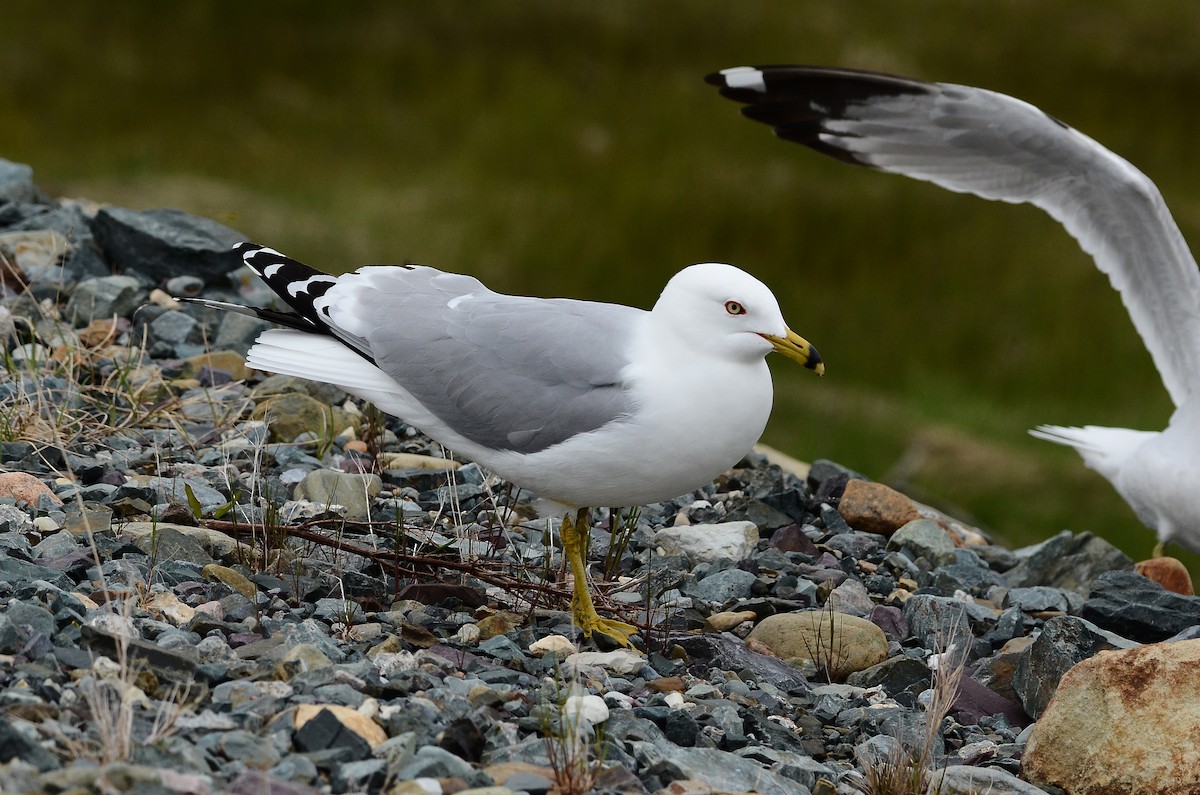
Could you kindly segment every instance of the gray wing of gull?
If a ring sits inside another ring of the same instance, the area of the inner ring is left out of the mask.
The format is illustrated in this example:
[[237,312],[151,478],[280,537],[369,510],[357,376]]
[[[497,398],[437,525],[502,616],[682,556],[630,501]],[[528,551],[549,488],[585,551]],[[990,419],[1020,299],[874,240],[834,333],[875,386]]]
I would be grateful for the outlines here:
[[845,161],[928,181],[950,190],[1013,203],[1032,203],[1060,222],[1094,260],[1119,293],[1176,406],[1200,389],[1200,271],[1155,184],[1127,161],[1030,104],[1006,95],[968,86],[925,82],[854,70],[783,66],[729,69],[708,78],[727,97],[746,104],[743,114],[774,127],[778,135]]
[[495,293],[471,277],[416,266],[364,268],[340,278],[320,302],[337,335],[372,358],[376,364],[455,432],[483,446],[523,453],[533,453],[628,415],[632,407],[622,379],[632,330],[644,312],[631,307],[575,300],[520,297]]

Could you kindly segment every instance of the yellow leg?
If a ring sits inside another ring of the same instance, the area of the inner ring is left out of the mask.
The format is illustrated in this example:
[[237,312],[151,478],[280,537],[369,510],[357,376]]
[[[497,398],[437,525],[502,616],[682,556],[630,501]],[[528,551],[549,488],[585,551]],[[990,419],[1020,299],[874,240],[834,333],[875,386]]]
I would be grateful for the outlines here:
[[573,619],[588,638],[594,631],[608,637],[621,646],[632,647],[629,638],[638,632],[638,627],[619,621],[602,618],[596,611],[587,587],[587,574],[584,560],[587,553],[590,509],[585,508],[579,510],[573,520],[569,514],[564,517],[560,531],[564,552],[571,565],[574,581],[571,608]]
[[1154,547],[1152,553],[1152,558],[1160,558],[1164,556],[1165,548],[1165,542],[1160,540]]

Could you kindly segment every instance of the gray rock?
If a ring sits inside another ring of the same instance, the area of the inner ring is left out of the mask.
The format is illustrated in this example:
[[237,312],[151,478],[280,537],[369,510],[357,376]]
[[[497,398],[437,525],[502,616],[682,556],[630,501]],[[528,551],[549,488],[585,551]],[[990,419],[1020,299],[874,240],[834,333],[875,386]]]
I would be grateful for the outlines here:
[[94,320],[130,316],[141,301],[143,294],[137,279],[123,275],[116,275],[89,279],[80,282],[72,292],[65,311],[65,316],[78,327],[86,326]]
[[191,275],[182,275],[167,279],[165,287],[168,293],[174,297],[195,297],[200,295],[204,289],[205,285],[203,280]]
[[164,342],[172,346],[176,346],[190,342],[199,342],[201,338],[201,327],[198,321],[186,313],[176,310],[169,310],[162,313],[149,324],[151,335],[151,340]]
[[364,522],[371,517],[371,498],[379,494],[382,489],[382,479],[376,474],[355,474],[323,469],[310,472],[297,487],[295,497],[299,500],[306,500],[321,505],[340,505],[346,508],[346,517]]
[[919,638],[926,649],[945,652],[953,646],[955,662],[965,660],[973,646],[973,636],[968,608],[965,603],[951,598],[934,596],[926,594],[914,594],[905,602],[904,611],[910,634]]
[[654,542],[669,555],[685,554],[694,563],[715,561],[723,558],[736,561],[751,556],[759,539],[759,529],[750,522],[740,521],[661,528],[655,533]]
[[1107,541],[1086,532],[1075,535],[1068,531],[1063,532],[1039,544],[1015,552],[1020,562],[1004,574],[1010,587],[1050,586],[1074,591],[1085,596],[1090,592],[1095,581],[1105,572],[1132,569],[1133,563],[1130,558]]
[[59,205],[29,205],[30,213],[20,220],[6,227],[7,231],[54,231],[66,241],[67,247],[58,274],[49,271],[40,277],[69,288],[86,279],[111,275],[111,268],[105,263],[102,252],[92,236],[88,219],[80,206],[69,201]]
[[865,586],[859,581],[855,579],[847,579],[830,593],[825,607],[838,612],[861,617],[867,617],[875,606],[869,595]]
[[1036,612],[1055,611],[1066,612],[1070,609],[1067,597],[1060,589],[1042,586],[1013,588],[1008,591],[1003,603],[1003,607],[1015,607],[1025,612]]
[[833,535],[825,543],[829,548],[855,559],[865,559],[877,550],[883,547],[887,540],[884,536],[872,533],[857,531],[853,531]]
[[235,730],[218,735],[214,749],[231,761],[240,762],[253,769],[265,769],[276,764],[281,757],[277,749],[269,742],[265,742],[257,735],[244,730]]
[[39,634],[48,639],[55,633],[56,623],[53,614],[41,606],[16,599],[12,599],[8,604],[4,612],[0,614],[0,652],[12,654],[20,651]]
[[934,771],[932,777],[933,786],[931,790],[944,795],[976,795],[981,792],[990,795],[1045,795],[1045,791],[1020,779],[1007,771],[992,767],[980,767],[965,765],[954,765]]
[[190,507],[190,501],[187,493],[189,488],[199,504],[204,515],[208,515],[227,503],[229,499],[215,489],[203,482],[194,478],[166,477],[156,477],[148,480],[145,485],[155,493],[157,502]]
[[704,781],[713,791],[728,792],[754,792],[763,795],[811,795],[808,788],[764,767],[755,761],[744,759],[735,754],[713,748],[680,748],[668,745],[652,746],[643,743],[635,752],[641,751],[650,761],[645,776],[656,776],[665,783],[687,779]]
[[1077,663],[1103,650],[1133,647],[1137,644],[1101,631],[1086,620],[1070,616],[1060,616],[1047,621],[1040,634],[1019,658],[1013,677],[1013,689],[1027,712],[1036,719],[1044,710],[1064,674]]
[[155,283],[184,273],[203,279],[208,284],[213,284],[226,274],[242,265],[241,259],[231,250],[232,246],[246,239],[240,233],[208,219],[190,215],[179,210],[165,209],[138,211],[115,207],[101,208],[92,221],[93,234],[110,260],[122,269],[139,273]]
[[378,791],[385,779],[388,766],[386,760],[380,759],[371,759],[347,763],[339,765],[331,772],[330,781],[334,792],[369,792]]
[[454,754],[439,747],[431,745],[421,746],[405,765],[394,772],[394,778],[401,780],[406,780],[420,777],[441,778],[458,777],[470,782],[480,778],[482,774],[474,769],[469,763]]
[[198,540],[168,525],[157,526],[151,533],[134,537],[134,543],[155,561],[165,560],[182,561],[202,566],[215,562],[212,556]]
[[923,557],[935,565],[947,563],[953,560],[956,548],[948,533],[932,520],[926,519],[917,519],[902,526],[888,539],[887,548],[891,550],[902,550],[908,552],[914,558]]
[[43,199],[33,183],[33,169],[29,166],[0,158],[0,202],[36,202]]
[[752,587],[757,578],[754,574],[740,569],[730,568],[715,573],[705,577],[685,590],[686,594],[706,601],[714,605],[722,606],[734,600],[748,598],[752,593]]
[[1082,608],[1081,616],[1101,627],[1133,640],[1144,642],[1154,642],[1164,640],[1194,625],[1200,624],[1200,597],[1180,595],[1166,590],[1159,584],[1132,572],[1114,571],[1100,577]]
[[233,350],[244,356],[259,335],[274,325],[260,319],[232,312],[223,312],[214,341],[214,348],[220,350]]

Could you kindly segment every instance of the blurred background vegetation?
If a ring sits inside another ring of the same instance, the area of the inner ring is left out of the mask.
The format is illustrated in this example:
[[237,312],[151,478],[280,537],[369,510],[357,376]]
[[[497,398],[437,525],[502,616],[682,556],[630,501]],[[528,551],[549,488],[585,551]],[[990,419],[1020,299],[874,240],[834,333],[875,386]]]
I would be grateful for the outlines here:
[[1102,479],[1085,469],[1073,452],[1028,438],[1025,429],[1042,422],[1162,429],[1171,410],[1161,382],[1114,291],[1062,229],[1034,208],[996,204],[825,160],[743,119],[701,79],[721,67],[760,63],[808,63],[857,67],[992,88],[1029,100],[1122,154],[1157,181],[1187,238],[1200,241],[1200,170],[1193,138],[1200,106],[1200,4],[1187,0],[1051,3],[1035,0],[859,2],[673,0],[380,2],[34,3],[21,0],[0,9],[0,156],[32,165],[47,192],[139,208],[171,206],[214,218],[314,265],[337,271],[368,263],[415,261],[474,274],[499,290],[650,305],[668,277],[688,262],[725,259],[756,273],[774,288],[792,326],[819,346],[830,367],[825,379],[776,361],[777,405],[765,441],[803,459],[831,458],[977,523],[1011,545],[1029,544],[1065,528],[1102,534],[1136,557],[1147,556],[1154,539]]

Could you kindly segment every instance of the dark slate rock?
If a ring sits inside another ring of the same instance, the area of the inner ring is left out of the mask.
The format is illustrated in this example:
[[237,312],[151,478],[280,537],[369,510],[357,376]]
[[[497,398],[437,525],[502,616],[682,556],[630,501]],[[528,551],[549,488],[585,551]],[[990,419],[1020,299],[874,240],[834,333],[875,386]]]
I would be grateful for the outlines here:
[[347,761],[360,760],[369,757],[371,750],[369,744],[356,733],[348,729],[329,710],[323,709],[295,731],[294,741],[297,748],[306,752],[324,751],[337,749],[343,751],[337,758]]
[[768,683],[784,692],[795,691],[808,692],[808,683],[804,676],[796,669],[778,658],[751,651],[743,641],[730,633],[712,633],[703,635],[670,637],[670,642],[681,647],[688,656],[689,669],[703,676],[712,668],[739,672],[746,671],[759,683]]
[[195,216],[173,209],[138,211],[109,206],[100,210],[92,220],[93,234],[110,261],[123,270],[137,272],[155,284],[183,273],[203,279],[208,284],[216,284],[228,273],[242,265],[240,258],[231,250],[232,246],[245,240],[243,235],[212,220]]
[[1113,571],[1100,577],[1082,608],[1081,616],[1101,627],[1124,637],[1141,642],[1155,642],[1163,640],[1189,627],[1200,623],[1200,597],[1180,595],[1163,589],[1161,585],[1133,572]]
[[755,500],[744,500],[730,506],[724,521],[751,521],[759,530],[761,536],[767,537],[780,528],[793,523],[792,518],[763,501]]
[[830,505],[826,503],[820,506],[819,513],[820,520],[829,534],[836,534],[850,533],[854,531],[837,510]]
[[933,588],[948,596],[959,590],[978,595],[991,587],[1005,584],[1003,576],[993,571],[979,560],[965,561],[959,559],[954,562],[943,565],[934,570],[931,584]]
[[[60,767],[59,760],[42,747],[34,733],[23,731],[3,717],[0,717],[0,762],[9,763],[16,759],[32,765],[40,771],[54,770]],[[34,729],[29,724],[28,729]]]
[[1130,558],[1107,541],[1086,532],[1075,535],[1066,530],[1046,541],[1017,553],[1020,562],[1004,574],[1009,587],[1050,586],[1074,591],[1086,596],[1091,590],[1095,581],[1105,572],[1132,569],[1133,563]]
[[1063,675],[1073,666],[1103,650],[1131,647],[1137,645],[1103,632],[1087,621],[1072,616],[1060,616],[1047,621],[1040,634],[1021,656],[1014,673],[1013,688],[1027,712],[1036,719],[1042,714]]
[[[807,484],[817,497],[823,497],[820,493],[823,489],[828,493],[840,484],[840,488],[832,496],[839,497],[849,479],[869,480],[868,478],[849,468],[830,460],[824,459],[817,459],[812,463],[807,478]],[[831,483],[835,484],[832,489],[826,485]]]
[[896,656],[869,668],[851,674],[846,680],[847,684],[866,688],[882,685],[887,693],[894,697],[904,693],[914,696],[929,688],[931,683],[931,673],[929,667],[921,660],[903,656]]

